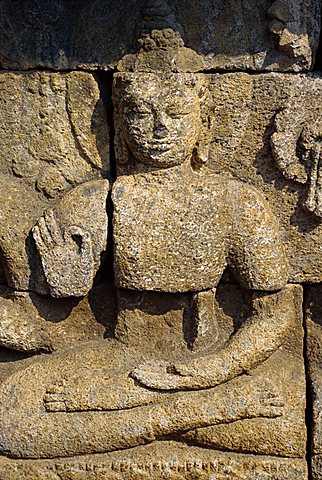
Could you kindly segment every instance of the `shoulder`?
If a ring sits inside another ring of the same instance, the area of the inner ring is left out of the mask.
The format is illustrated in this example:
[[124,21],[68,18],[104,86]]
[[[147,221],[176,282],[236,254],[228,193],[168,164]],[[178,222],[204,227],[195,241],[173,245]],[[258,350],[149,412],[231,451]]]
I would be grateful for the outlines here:
[[236,181],[231,183],[231,188],[233,199],[233,227],[231,240],[232,244],[232,256],[247,287],[260,290],[278,290],[284,286],[288,278],[288,263],[284,247],[282,229],[277,218],[263,194],[251,186],[241,182]]

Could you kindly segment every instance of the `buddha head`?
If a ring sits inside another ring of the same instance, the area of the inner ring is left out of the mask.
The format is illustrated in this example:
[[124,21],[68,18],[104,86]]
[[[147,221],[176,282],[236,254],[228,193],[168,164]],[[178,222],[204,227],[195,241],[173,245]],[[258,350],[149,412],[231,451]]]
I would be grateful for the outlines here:
[[168,168],[182,163],[186,160],[195,157],[204,162],[205,153],[202,148],[204,144],[204,121],[202,113],[202,108],[207,92],[204,76],[193,74],[122,73],[116,75],[114,83],[114,100],[117,135],[117,160],[121,163],[126,163],[130,157],[134,157],[135,161],[147,165],[160,168]]

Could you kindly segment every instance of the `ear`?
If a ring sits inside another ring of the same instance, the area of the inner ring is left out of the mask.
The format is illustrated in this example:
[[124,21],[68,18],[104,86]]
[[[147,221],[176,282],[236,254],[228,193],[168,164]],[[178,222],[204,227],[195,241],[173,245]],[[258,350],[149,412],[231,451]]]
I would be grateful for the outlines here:
[[114,139],[115,151],[116,160],[117,164],[122,165],[124,165],[129,162],[130,158],[130,151],[125,141],[121,126],[118,126],[121,128],[117,128]]
[[201,103],[205,102],[209,92],[208,91],[208,85],[203,81],[199,81],[198,84],[198,96],[200,100]]
[[198,170],[202,168],[206,163],[208,159],[209,153],[209,145],[207,144],[202,144],[202,143],[198,141],[193,151],[192,164],[193,169]]
[[[199,169],[207,163],[209,157],[209,153],[212,136],[213,124],[213,120],[211,115],[209,115],[209,106],[206,101],[201,104],[201,110],[200,129],[198,138],[195,147],[193,155],[192,164],[193,168]],[[207,88],[204,98],[208,96],[208,90]]]

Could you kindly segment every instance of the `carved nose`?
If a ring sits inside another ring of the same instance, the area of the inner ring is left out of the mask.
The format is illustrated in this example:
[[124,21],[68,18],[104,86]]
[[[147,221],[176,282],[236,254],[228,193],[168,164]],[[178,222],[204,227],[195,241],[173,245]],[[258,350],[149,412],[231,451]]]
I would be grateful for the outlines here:
[[168,129],[166,125],[166,120],[163,115],[159,114],[155,117],[155,123],[154,134],[155,138],[164,138],[168,133]]
[[168,132],[168,130],[166,126],[164,125],[159,125],[159,126],[155,128],[154,133],[155,138],[163,138],[167,136]]

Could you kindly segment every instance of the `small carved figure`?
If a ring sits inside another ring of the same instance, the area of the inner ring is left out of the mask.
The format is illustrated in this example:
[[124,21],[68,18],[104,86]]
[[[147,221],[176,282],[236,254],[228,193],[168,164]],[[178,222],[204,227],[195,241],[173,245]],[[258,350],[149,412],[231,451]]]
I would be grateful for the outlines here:
[[[118,74],[114,86],[119,176],[113,188],[115,265],[116,283],[120,288],[169,292],[208,291],[216,287],[228,263],[244,287],[258,292],[253,294],[253,313],[221,349],[193,355],[189,352],[175,361],[165,362],[156,357],[144,355],[135,347],[127,347],[117,340],[94,342],[76,348],[68,354],[54,355],[39,361],[9,378],[2,388],[0,413],[3,427],[0,436],[0,452],[16,457],[38,458],[110,451],[135,446],[173,435],[177,437],[190,429],[254,417],[275,417],[283,414],[282,405],[270,380],[264,382],[247,374],[253,367],[263,362],[281,346],[293,328],[295,306],[292,287],[286,287],[288,269],[277,223],[267,203],[256,190],[240,182],[213,174],[204,167],[209,139],[209,119],[204,116],[203,108],[207,101],[207,86],[202,75]],[[54,291],[59,290],[54,274],[57,267],[56,250],[60,256],[62,239],[67,250],[70,244],[68,234],[44,241],[50,230],[57,231],[52,218],[48,215],[39,221],[34,233],[48,279]],[[91,252],[84,234],[78,254],[63,253],[65,258],[76,263],[68,269],[68,283],[77,287],[85,250]],[[81,273],[82,288],[88,288],[85,278]],[[59,270],[56,276],[64,281],[64,271]],[[63,288],[59,294],[71,293]]]
[[302,9],[298,6],[298,2],[293,0],[275,0],[267,11],[267,14],[270,19],[269,30],[273,38],[277,40],[278,44],[277,48],[284,54],[299,61],[307,67],[310,67],[313,59],[311,40],[303,24],[304,23]]
[[307,184],[306,197],[303,204],[307,211],[312,212],[318,219],[322,217],[321,167],[322,116],[319,114],[314,118],[303,116],[303,110],[294,110],[291,108],[286,108],[276,115],[275,122],[275,131],[271,138],[272,153],[278,168],[285,177],[300,184]]

